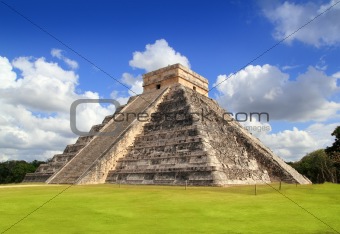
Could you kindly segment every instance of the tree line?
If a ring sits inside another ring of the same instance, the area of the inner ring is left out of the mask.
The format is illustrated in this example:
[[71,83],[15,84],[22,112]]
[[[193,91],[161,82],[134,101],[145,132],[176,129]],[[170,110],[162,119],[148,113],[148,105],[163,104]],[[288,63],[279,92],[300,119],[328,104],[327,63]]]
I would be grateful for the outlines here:
[[[333,131],[332,135],[335,136],[335,141],[332,146],[328,147],[325,149],[320,149],[312,152],[303,157],[300,161],[294,162],[287,162],[301,174],[305,176],[310,179],[314,183],[323,183],[325,182],[340,183],[340,125]],[[27,162],[22,160],[18,161],[13,160],[0,163],[0,184],[9,183],[20,183],[24,178],[26,173],[35,172],[39,165],[46,162],[35,160],[31,162]]]
[[21,183],[24,178],[26,173],[35,172],[38,167],[41,163],[46,163],[44,162],[35,160],[31,162],[27,162],[23,160],[17,161],[19,160],[12,160],[10,161],[0,162],[0,184],[15,183]]
[[289,166],[290,165],[300,173],[308,178],[314,183],[323,183],[325,182],[340,183],[340,125],[333,131],[332,136],[335,136],[335,141],[332,146],[328,147],[325,149],[320,149],[312,152],[303,157],[300,161],[294,162],[288,162]]

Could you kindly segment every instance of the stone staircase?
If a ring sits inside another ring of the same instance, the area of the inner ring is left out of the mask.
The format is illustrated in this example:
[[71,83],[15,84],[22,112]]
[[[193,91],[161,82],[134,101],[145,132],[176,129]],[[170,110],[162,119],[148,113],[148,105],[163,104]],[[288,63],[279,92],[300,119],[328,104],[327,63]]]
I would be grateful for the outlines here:
[[76,143],[67,146],[62,154],[55,155],[51,161],[40,166],[35,173],[26,174],[25,182],[33,182],[44,181],[55,184],[88,184],[105,183],[147,184],[223,186],[233,184],[249,184],[268,183],[279,180],[290,183],[310,184],[309,180],[298,173],[247,131],[213,100],[206,96],[205,90],[208,90],[208,81],[204,78],[193,72],[178,65],[173,65],[145,74],[143,78],[144,86],[144,93],[130,98],[127,104],[121,107],[112,115],[106,116],[102,123],[92,127],[89,136],[79,137]]
[[[104,119],[100,133],[107,133],[106,135],[100,136],[96,136],[84,147],[59,171],[51,177],[47,182],[53,184],[72,184],[80,182],[80,181],[92,167],[94,167],[99,158],[108,153],[113,146],[117,143],[125,132],[129,130],[130,125],[133,124],[139,115],[137,114],[143,113],[145,109],[153,103],[165,90],[159,90],[155,92],[146,93],[139,95],[136,99],[136,97],[125,106],[116,117],[114,121],[113,115]],[[107,175],[96,175],[97,177],[101,177],[105,176],[104,181]]]
[[[212,184],[213,180],[211,172],[217,169],[209,165],[207,153],[202,148],[201,140],[197,135],[193,136],[189,136],[189,132],[194,132],[195,126],[192,126],[185,129],[170,131],[157,131],[157,133],[147,134],[137,138],[135,144],[127,155],[119,160],[115,169],[110,171],[108,176],[105,182],[112,183],[141,184],[186,184],[197,185]],[[175,135],[180,135],[177,137],[172,137]],[[159,138],[163,136],[165,138]]]
[[[109,171],[106,181],[108,183],[138,184],[195,185],[215,185],[222,186],[230,184],[242,184],[269,183],[278,179],[290,183],[296,182],[305,183],[310,183],[299,176],[291,169],[285,168],[280,159],[254,137],[243,129],[239,123],[226,121],[222,116],[225,112],[215,101],[183,86],[172,86],[169,92],[154,114],[150,122],[144,125],[143,132],[135,138],[133,145],[127,149],[127,153],[119,159],[115,168]],[[200,114],[207,116],[203,118]]]
[[79,137],[79,138],[75,144],[73,144],[67,145],[62,154],[58,154],[54,155],[52,159],[48,163],[42,164],[37,168],[36,172],[32,173],[27,173],[24,178],[23,182],[44,182],[48,180],[53,174],[57,172],[69,161],[76,155],[78,151],[84,147],[91,139],[91,137]]
[[[62,154],[58,154],[54,155],[52,159],[48,162],[40,165],[34,173],[27,173],[24,178],[23,182],[46,182],[51,176],[59,171],[65,165],[83,148],[94,138],[93,134],[88,136],[80,136],[77,140],[75,144],[67,145]],[[98,132],[113,118],[114,114],[113,115],[109,115],[105,117],[102,123],[97,125],[92,126],[89,132],[92,133]],[[126,106],[122,105],[114,112],[117,113]]]
[[107,183],[144,184],[165,184],[169,185],[173,184],[206,185],[213,185],[213,177],[212,172],[217,169],[209,163],[207,152],[203,148],[202,139],[192,118],[189,114],[190,107],[186,98],[181,90],[172,89],[167,95],[154,114],[152,120],[144,126],[143,133],[136,137],[133,146],[129,147],[128,152],[125,156],[118,160],[117,165],[114,170],[110,171],[106,180]]

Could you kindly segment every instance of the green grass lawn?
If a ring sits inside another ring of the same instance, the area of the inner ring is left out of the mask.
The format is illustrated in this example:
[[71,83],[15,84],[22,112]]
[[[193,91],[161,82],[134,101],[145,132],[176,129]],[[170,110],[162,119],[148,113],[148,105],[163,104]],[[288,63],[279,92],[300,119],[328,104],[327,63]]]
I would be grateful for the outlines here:
[[[99,185],[73,186],[68,189],[50,201],[49,200],[65,189],[68,186],[55,186],[51,185],[30,187],[17,187],[5,186],[0,189],[0,233],[2,233],[12,225],[17,223],[5,233],[163,233],[298,233],[337,233],[326,225],[329,225],[340,233],[340,186],[335,184],[313,185],[299,186],[283,184],[279,193],[267,185],[257,186],[257,196],[254,195],[254,186],[239,186],[222,188],[218,187],[190,187],[186,190],[182,187],[147,186],[111,185]],[[279,184],[272,184],[277,190]],[[47,203],[37,210],[43,203]],[[26,216],[21,222],[17,222]]]

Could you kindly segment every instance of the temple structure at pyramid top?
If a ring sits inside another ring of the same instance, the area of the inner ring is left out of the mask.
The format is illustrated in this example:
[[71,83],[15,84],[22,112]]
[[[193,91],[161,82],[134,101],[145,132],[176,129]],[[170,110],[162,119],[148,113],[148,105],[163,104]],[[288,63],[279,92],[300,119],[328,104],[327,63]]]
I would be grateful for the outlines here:
[[146,92],[163,88],[168,87],[174,84],[178,83],[184,86],[194,90],[203,95],[208,96],[208,80],[202,76],[193,71],[178,63],[179,64],[170,65],[166,67],[147,73],[143,75],[143,84],[144,92]]
[[208,97],[208,80],[180,64],[174,64],[143,75],[144,90],[142,94],[130,97],[126,104],[117,108],[115,112],[105,117],[102,123],[92,127],[88,135],[79,137],[74,144],[67,145],[63,153],[57,154],[45,164],[41,164],[35,173],[28,173],[23,182],[43,182],[53,184],[87,184],[110,183],[172,185],[222,186],[236,184],[249,184],[268,183],[279,181],[290,183],[308,184],[312,183],[287,164],[260,141],[245,129],[227,113],[216,101]]

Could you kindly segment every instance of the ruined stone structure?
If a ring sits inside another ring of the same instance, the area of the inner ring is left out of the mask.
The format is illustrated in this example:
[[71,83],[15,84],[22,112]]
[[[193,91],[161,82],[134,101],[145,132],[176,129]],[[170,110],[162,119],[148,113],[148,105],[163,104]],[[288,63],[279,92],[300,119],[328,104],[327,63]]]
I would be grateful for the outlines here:
[[154,90],[171,86],[171,85],[179,83],[194,90],[203,95],[208,96],[208,80],[196,73],[180,64],[173,64],[175,65],[165,67],[149,73],[143,75],[143,80],[144,84],[143,85],[144,92],[146,92]]
[[62,154],[55,155],[49,163],[41,165],[36,172],[27,174],[25,178],[25,182],[36,181],[51,183],[86,184],[107,183],[182,185],[186,183],[190,185],[205,185],[222,186],[232,184],[243,184],[268,183],[280,180],[289,183],[310,184],[309,180],[298,173],[229,116],[216,102],[207,96],[208,86],[208,81],[204,78],[179,64],[175,64],[149,73],[144,75],[144,93],[130,98],[126,105],[122,106],[112,115],[106,117],[102,124],[94,126],[90,132],[109,132],[108,136],[92,136],[80,137],[75,144],[67,146]]

